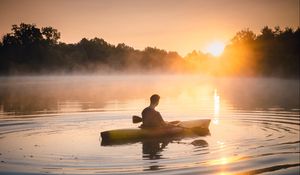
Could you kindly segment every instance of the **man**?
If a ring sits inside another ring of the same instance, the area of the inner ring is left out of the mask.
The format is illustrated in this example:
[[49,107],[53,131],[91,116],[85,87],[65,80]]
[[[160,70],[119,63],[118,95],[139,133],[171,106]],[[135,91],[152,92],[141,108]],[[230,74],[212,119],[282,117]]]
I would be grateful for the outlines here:
[[142,111],[142,120],[143,124],[140,126],[144,128],[163,127],[168,126],[167,122],[164,121],[161,115],[158,111],[155,110],[155,108],[159,103],[160,96],[156,94],[155,94],[150,97],[150,106],[146,108]]

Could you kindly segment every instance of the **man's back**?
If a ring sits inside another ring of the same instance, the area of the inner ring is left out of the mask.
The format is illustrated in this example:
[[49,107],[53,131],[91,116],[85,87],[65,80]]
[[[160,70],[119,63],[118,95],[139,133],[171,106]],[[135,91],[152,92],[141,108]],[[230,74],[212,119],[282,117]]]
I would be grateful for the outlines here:
[[154,109],[150,107],[145,108],[142,112],[142,118],[143,122],[142,127],[160,127],[165,125],[165,123],[163,119],[162,118],[162,117],[159,112],[158,112]]

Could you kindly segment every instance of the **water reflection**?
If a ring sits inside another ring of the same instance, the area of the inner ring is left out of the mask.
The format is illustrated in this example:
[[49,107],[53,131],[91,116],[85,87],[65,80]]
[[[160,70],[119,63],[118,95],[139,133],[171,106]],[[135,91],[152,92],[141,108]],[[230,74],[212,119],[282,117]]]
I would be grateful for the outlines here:
[[166,139],[164,140],[148,140],[142,141],[142,146],[143,158],[146,159],[154,160],[157,159],[161,159],[162,157],[162,152],[165,148],[171,141],[171,140]]
[[[175,144],[192,145],[196,148],[200,148],[202,149],[208,147],[208,143],[205,140],[201,139],[196,139],[189,143],[185,142],[183,142],[179,139],[176,140],[172,139],[153,139],[149,140],[146,140],[141,142],[142,144],[142,154],[143,159],[148,160],[152,160],[149,164],[149,165],[145,170],[144,168],[145,171],[154,170],[159,170],[163,168],[163,165],[161,165],[159,159],[168,159],[162,155],[164,155],[163,151],[166,149],[169,144]],[[153,160],[157,160],[158,161],[153,161]]]

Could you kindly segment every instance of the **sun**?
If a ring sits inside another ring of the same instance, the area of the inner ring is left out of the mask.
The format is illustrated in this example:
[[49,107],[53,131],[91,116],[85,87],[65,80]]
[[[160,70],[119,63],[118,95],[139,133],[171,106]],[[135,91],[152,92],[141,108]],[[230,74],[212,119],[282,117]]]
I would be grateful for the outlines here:
[[213,42],[208,45],[205,50],[206,52],[207,53],[208,53],[216,57],[220,56],[223,52],[225,47],[225,44],[223,42],[215,41],[217,42]]

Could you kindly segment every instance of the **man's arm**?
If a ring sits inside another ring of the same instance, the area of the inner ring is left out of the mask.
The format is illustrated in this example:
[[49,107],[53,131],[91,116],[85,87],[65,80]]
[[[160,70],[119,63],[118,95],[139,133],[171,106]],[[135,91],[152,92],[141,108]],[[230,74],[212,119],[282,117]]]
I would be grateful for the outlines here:
[[170,122],[164,121],[160,113],[158,111],[158,115],[159,121],[161,126],[176,126],[181,122],[179,121],[174,121]]
[[167,122],[164,121],[160,113],[158,112],[157,111],[158,114],[157,116],[158,122],[161,124],[159,125],[166,126],[168,125]]

